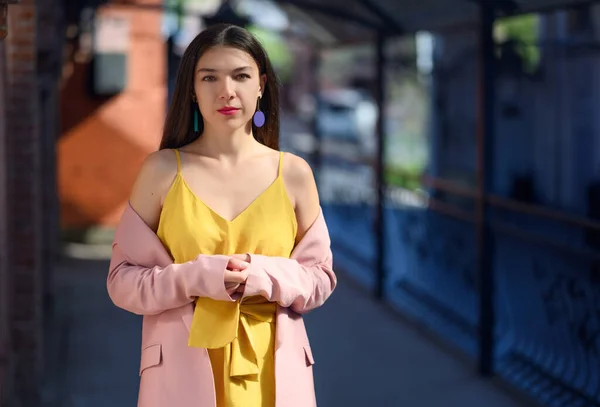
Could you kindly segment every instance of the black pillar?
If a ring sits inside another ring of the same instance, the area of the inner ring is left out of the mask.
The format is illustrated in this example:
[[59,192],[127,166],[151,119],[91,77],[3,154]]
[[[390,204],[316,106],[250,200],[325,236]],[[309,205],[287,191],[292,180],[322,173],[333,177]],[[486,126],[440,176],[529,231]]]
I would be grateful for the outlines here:
[[323,168],[322,167],[323,161],[322,136],[319,130],[317,122],[317,112],[319,111],[321,103],[320,98],[320,71],[322,59],[322,51],[319,44],[315,43],[311,48],[310,55],[310,67],[312,74],[310,77],[310,91],[313,97],[314,105],[314,109],[310,125],[315,141],[315,145],[312,153],[312,157],[315,168],[315,175],[317,186],[321,185],[322,176],[321,176]]
[[386,275],[385,270],[385,226],[384,211],[385,189],[384,165],[385,149],[385,135],[384,131],[386,100],[386,85],[385,74],[386,58],[385,54],[386,34],[380,31],[377,36],[376,53],[376,100],[378,109],[377,130],[377,153],[375,170],[376,176],[376,189],[377,199],[375,223],[376,259],[376,270],[377,274],[376,295],[377,299],[384,299],[385,291],[384,293]]
[[493,153],[495,126],[495,45],[493,37],[493,28],[495,17],[494,5],[489,2],[481,1],[480,6],[479,51],[478,99],[477,126],[476,138],[477,144],[477,182],[476,221],[479,297],[479,348],[478,369],[480,374],[484,376],[492,376],[494,371],[494,328],[495,324],[494,299],[494,279],[493,254],[494,248],[493,235],[490,223],[490,211],[486,197],[491,191],[493,171]]

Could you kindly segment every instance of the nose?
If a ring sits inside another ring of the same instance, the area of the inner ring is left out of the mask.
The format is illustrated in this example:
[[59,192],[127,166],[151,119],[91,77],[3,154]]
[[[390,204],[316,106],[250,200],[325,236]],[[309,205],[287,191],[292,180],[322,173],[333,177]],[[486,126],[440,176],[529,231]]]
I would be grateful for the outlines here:
[[220,96],[220,99],[227,100],[228,100],[232,99],[235,95],[234,83],[230,78],[226,78],[222,83],[219,96]]

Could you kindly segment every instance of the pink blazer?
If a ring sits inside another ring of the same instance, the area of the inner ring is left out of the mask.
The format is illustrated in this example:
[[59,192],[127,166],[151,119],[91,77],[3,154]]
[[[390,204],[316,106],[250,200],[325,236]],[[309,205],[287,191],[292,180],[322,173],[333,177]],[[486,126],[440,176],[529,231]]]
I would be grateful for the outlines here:
[[[207,349],[188,347],[188,337],[193,315],[193,302],[196,297],[203,296],[224,301],[234,301],[226,292],[223,276],[229,257],[219,255],[200,255],[193,261],[182,264],[175,264],[157,236],[128,204],[116,231],[107,282],[109,296],[116,306],[136,314],[143,315],[143,322],[138,407],[216,407],[214,381]],[[279,305],[276,320],[276,407],[309,407],[316,406],[312,368],[314,361],[304,323],[301,315],[322,305],[336,288],[337,280],[332,268],[332,257],[329,234],[322,211],[318,218],[295,248],[290,259],[251,255],[251,263],[244,295],[260,295]]]

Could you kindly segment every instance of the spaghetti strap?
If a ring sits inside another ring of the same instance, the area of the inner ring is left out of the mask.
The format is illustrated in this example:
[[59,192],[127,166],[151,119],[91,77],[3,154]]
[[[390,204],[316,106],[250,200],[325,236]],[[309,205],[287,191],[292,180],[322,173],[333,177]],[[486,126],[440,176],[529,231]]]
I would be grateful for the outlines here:
[[281,177],[282,173],[283,161],[284,152],[280,152],[279,164],[278,173],[278,177]]
[[176,153],[177,165],[177,173],[180,174],[181,172],[181,165],[180,154],[178,150],[179,149],[174,149],[175,155]]

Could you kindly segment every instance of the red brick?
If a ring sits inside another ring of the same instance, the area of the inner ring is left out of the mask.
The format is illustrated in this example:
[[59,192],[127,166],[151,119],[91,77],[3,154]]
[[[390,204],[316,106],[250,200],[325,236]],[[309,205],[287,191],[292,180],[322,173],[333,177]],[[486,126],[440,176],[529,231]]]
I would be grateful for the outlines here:
[[29,47],[21,47],[17,48],[13,48],[13,49],[9,55],[9,58],[13,58],[17,60],[19,59],[24,60],[33,60],[35,57],[35,50],[34,50]]
[[9,32],[4,44],[4,59],[6,63],[6,70],[1,77],[7,84],[3,97],[6,115],[3,144],[6,159],[2,161],[4,178],[3,196],[9,196],[10,200],[4,202],[4,212],[10,215],[5,229],[6,257],[4,267],[10,272],[11,296],[7,313],[11,330],[10,339],[13,358],[14,376],[11,381],[19,385],[13,389],[15,398],[22,401],[27,398],[35,401],[39,381],[40,349],[42,338],[40,284],[42,247],[36,234],[42,222],[42,214],[40,156],[40,124],[37,118],[38,98],[36,63],[37,53],[36,10],[35,3],[25,0],[22,4],[9,6]]

